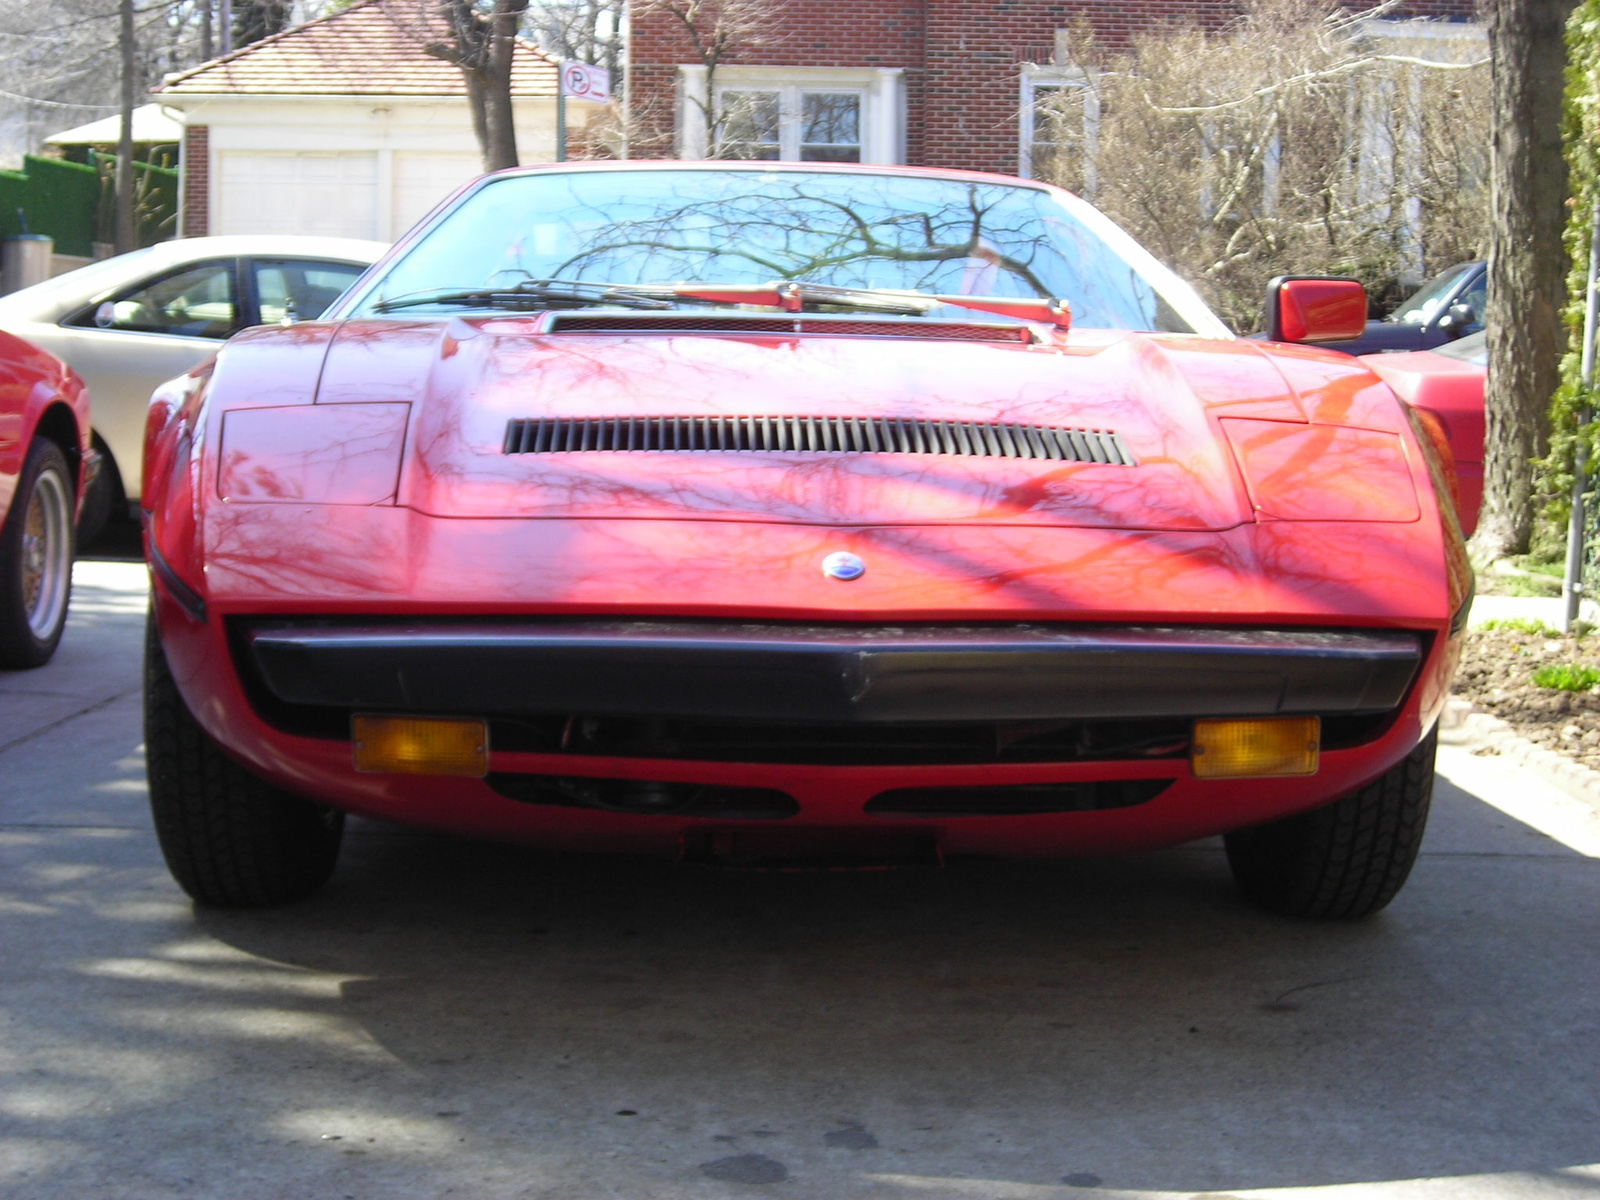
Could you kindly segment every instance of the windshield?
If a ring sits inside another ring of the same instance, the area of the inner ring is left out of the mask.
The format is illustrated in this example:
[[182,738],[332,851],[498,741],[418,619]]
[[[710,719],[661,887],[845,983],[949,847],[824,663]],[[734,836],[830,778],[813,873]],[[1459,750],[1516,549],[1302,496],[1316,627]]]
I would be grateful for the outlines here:
[[1434,348],[1432,352],[1451,358],[1486,367],[1488,354],[1486,339],[1486,332],[1478,332]]
[[1383,320],[1387,322],[1422,325],[1427,323],[1436,315],[1450,292],[1459,281],[1464,273],[1470,269],[1470,264],[1462,264],[1447,270],[1426,284]]
[[1188,332],[1214,321],[1191,292],[1088,206],[1076,212],[1038,188],[959,180],[851,173],[690,169],[542,173],[493,179],[465,198],[363,294],[354,312],[369,315],[405,304],[407,313],[459,311],[465,302],[493,308],[491,292],[539,279],[633,286],[681,283],[756,284],[793,281],[852,288],[1023,298],[1060,297],[1071,303],[1074,325],[1102,328]]

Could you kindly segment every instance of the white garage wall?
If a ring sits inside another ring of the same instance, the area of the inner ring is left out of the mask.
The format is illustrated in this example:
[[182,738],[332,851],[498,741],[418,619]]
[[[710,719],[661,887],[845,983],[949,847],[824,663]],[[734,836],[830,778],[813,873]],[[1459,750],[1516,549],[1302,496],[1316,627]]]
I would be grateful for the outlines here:
[[372,152],[284,153],[251,150],[217,153],[212,232],[216,234],[296,234],[379,239],[377,194],[377,154]]
[[[209,233],[314,233],[385,239],[396,239],[456,187],[479,174],[482,165],[465,100],[453,97],[269,96],[173,96],[167,103],[189,124],[209,127]],[[555,140],[553,100],[518,100],[514,104],[521,161],[528,164],[552,161]],[[579,130],[595,106],[574,102],[568,106],[569,128]]]

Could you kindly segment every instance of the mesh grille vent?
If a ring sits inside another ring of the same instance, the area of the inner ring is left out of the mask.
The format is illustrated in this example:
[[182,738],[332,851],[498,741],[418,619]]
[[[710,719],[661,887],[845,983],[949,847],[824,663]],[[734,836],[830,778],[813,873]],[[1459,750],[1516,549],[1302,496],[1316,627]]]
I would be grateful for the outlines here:
[[726,333],[740,335],[768,335],[813,334],[831,336],[893,337],[932,340],[980,341],[1033,344],[1034,332],[1025,325],[920,320],[870,320],[808,317],[684,315],[557,315],[551,318],[549,328],[553,332],[622,333],[643,332],[668,333]]
[[1130,466],[1136,461],[1115,432],[1004,423],[978,423],[890,417],[776,416],[654,417],[511,419],[507,425],[504,448],[506,454],[640,451],[660,452],[900,453],[1052,460]]

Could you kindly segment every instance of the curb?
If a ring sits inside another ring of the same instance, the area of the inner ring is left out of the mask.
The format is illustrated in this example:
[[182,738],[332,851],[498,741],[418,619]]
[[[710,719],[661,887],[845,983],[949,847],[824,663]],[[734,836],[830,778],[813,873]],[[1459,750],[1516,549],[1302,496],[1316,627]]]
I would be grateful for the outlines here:
[[1600,807],[1600,772],[1517,734],[1509,723],[1461,698],[1452,698],[1447,701],[1439,722],[1441,743],[1470,750],[1488,749],[1515,762],[1572,797],[1593,806]]

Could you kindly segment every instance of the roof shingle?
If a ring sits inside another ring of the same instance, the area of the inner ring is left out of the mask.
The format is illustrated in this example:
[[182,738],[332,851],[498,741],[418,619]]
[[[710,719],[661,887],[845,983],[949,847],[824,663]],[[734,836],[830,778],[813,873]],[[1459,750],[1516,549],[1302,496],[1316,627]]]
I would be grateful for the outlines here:
[[[194,94],[293,95],[466,96],[466,87],[459,68],[426,52],[429,42],[449,44],[448,27],[429,0],[358,0],[349,8],[292,28],[168,79],[154,91],[171,97]],[[514,97],[554,97],[557,83],[557,65],[530,43],[519,40],[514,58],[511,90]]]

